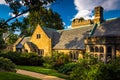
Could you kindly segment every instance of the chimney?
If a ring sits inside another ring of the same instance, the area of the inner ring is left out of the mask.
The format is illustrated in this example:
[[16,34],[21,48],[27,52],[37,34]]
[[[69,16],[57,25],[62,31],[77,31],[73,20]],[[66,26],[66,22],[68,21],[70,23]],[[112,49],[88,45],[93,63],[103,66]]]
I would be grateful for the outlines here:
[[94,21],[94,25],[95,23],[99,24],[103,22],[104,20],[103,15],[103,11],[104,9],[100,6],[98,6],[94,8],[94,17],[95,15]]

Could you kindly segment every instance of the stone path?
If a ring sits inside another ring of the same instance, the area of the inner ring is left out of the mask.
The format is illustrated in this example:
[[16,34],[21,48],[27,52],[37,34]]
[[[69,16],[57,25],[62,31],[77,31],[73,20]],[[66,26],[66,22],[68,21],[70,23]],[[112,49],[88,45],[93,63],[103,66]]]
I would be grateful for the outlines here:
[[29,76],[33,77],[44,80],[64,80],[66,79],[62,79],[54,76],[50,76],[38,73],[24,70],[18,69],[16,73]]

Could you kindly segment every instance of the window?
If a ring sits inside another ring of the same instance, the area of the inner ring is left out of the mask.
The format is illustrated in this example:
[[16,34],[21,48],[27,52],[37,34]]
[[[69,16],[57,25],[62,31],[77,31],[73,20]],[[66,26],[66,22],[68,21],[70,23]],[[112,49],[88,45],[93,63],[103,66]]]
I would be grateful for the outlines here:
[[43,56],[44,54],[44,50],[42,49],[38,49],[38,54],[39,56]]
[[102,47],[100,47],[100,52],[104,53],[102,52],[104,52],[104,48]]
[[79,52],[77,51],[70,51],[69,54],[70,59],[74,60],[78,60]]
[[107,53],[112,53],[112,48],[111,47],[107,47]]
[[112,47],[107,47],[107,58],[112,58]]
[[37,34],[36,38],[39,39],[40,39],[41,35],[39,34]]
[[94,52],[94,48],[92,47],[90,47],[90,52]]
[[99,51],[97,46],[96,48],[95,46],[95,52],[98,52]]

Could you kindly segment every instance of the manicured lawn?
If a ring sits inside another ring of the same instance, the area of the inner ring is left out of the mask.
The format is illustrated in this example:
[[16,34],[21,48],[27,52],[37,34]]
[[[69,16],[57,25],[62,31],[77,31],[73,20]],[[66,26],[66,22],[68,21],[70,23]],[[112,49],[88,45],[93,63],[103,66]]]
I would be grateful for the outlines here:
[[43,68],[44,67],[32,66],[17,66],[18,69],[21,69],[35,72],[49,75],[58,77],[66,79],[68,78],[68,76],[57,72],[56,70]]
[[41,80],[39,79],[34,78],[27,76],[26,76],[19,74],[11,72],[0,72],[0,80]]

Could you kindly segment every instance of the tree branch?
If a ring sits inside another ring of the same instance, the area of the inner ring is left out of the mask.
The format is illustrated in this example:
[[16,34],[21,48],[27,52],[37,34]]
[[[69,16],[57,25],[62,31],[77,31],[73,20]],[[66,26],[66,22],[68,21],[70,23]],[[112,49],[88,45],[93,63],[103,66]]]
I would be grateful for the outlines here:
[[6,20],[3,24],[3,25],[10,21],[11,20],[16,18],[28,12],[30,9],[26,10],[19,14],[13,17]]

